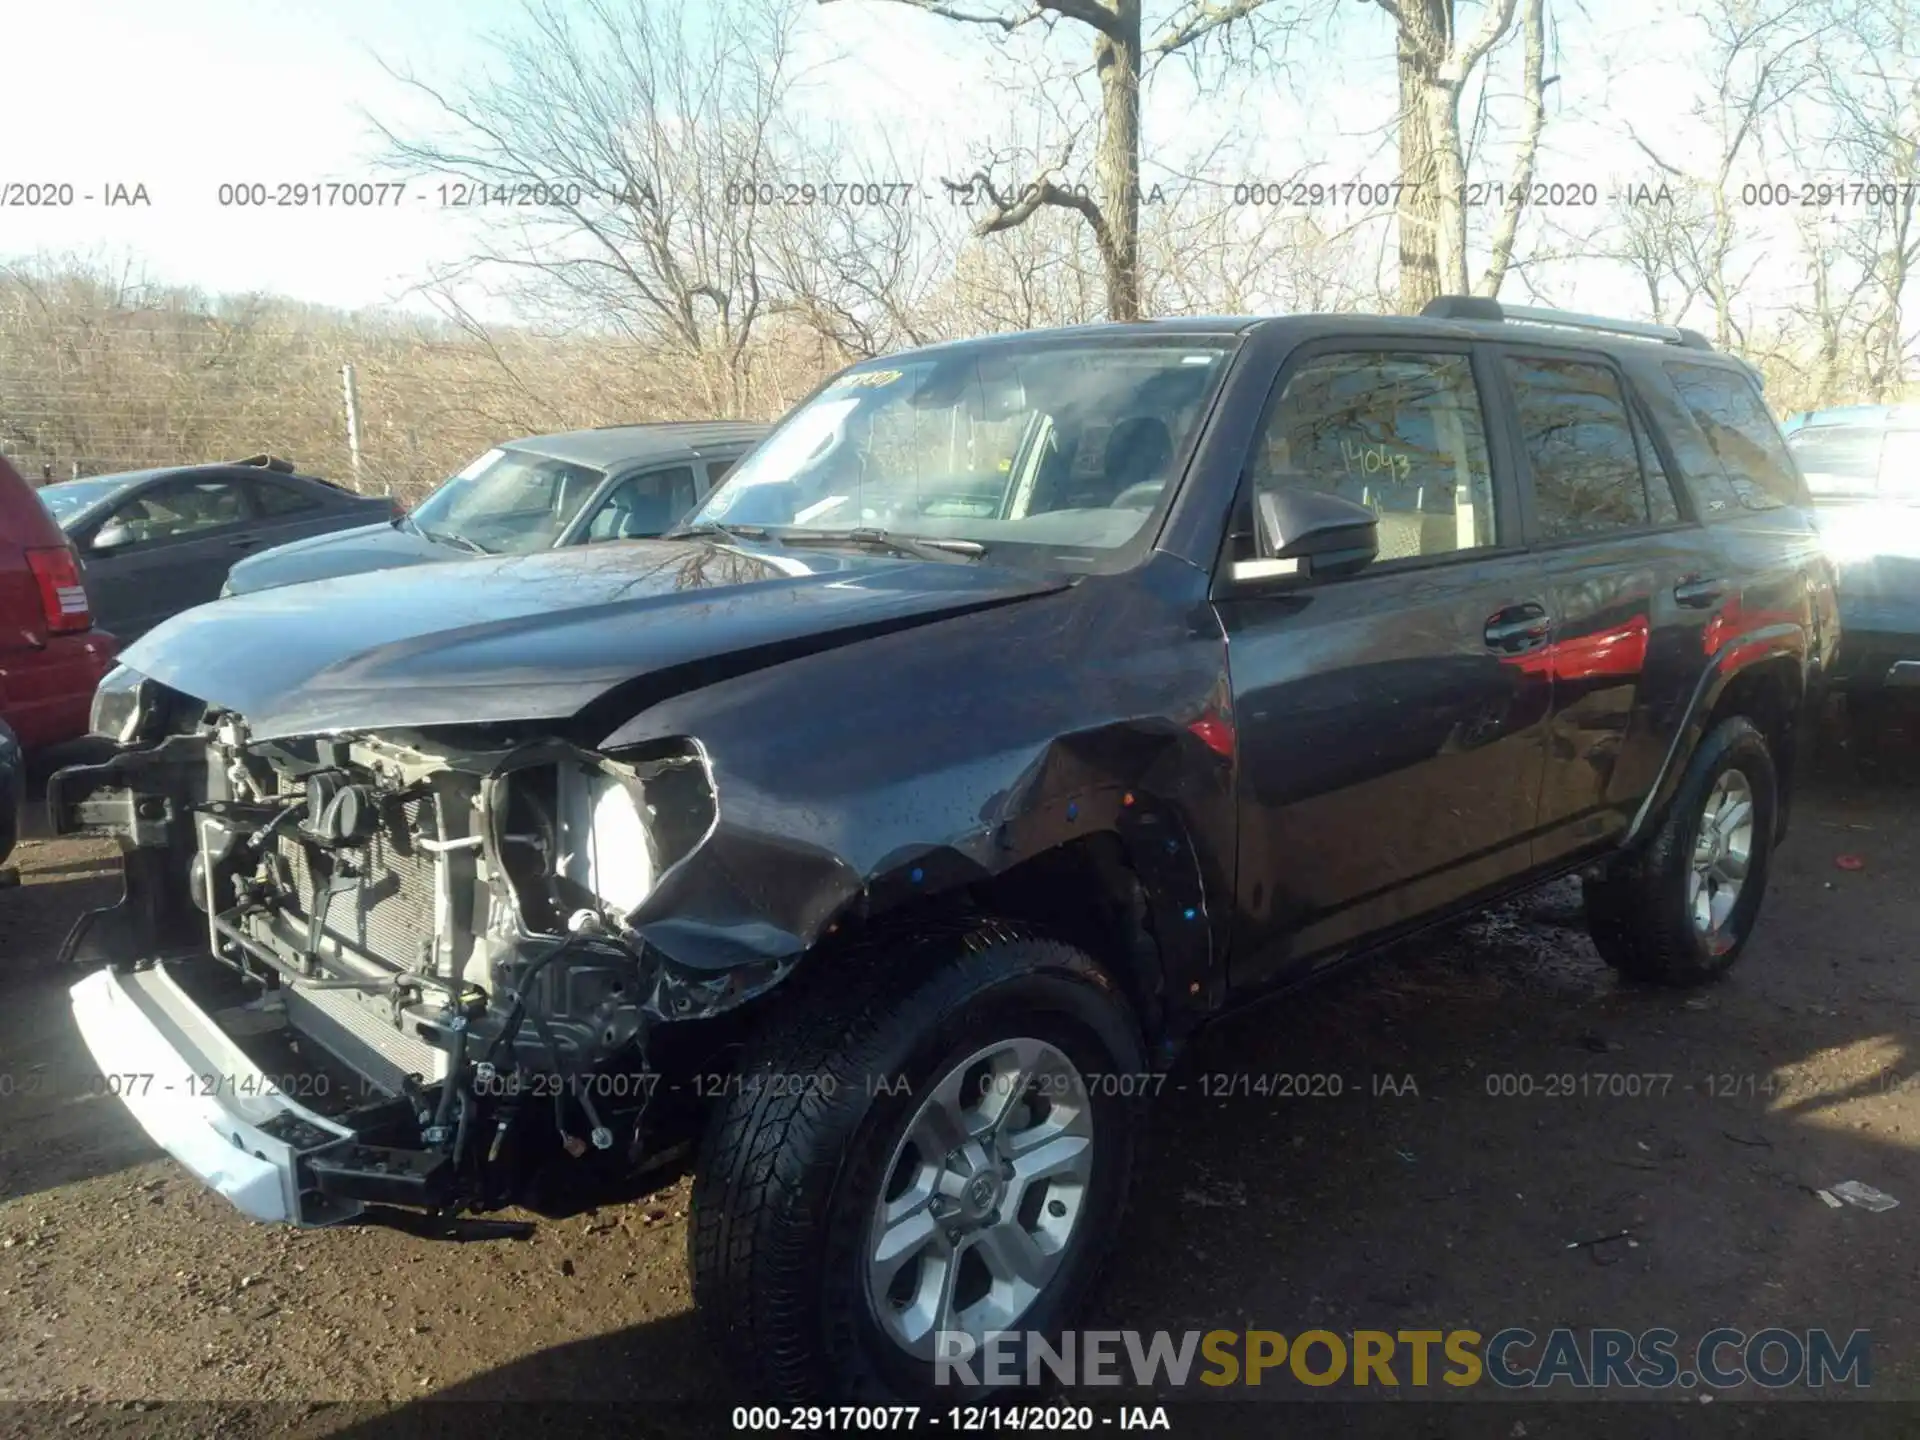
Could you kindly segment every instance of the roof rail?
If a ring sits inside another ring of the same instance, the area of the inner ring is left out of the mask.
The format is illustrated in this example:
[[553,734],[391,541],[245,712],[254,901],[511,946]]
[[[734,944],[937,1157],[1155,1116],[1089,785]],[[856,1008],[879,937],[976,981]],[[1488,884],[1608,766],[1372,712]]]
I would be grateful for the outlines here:
[[1488,297],[1444,295],[1429,301],[1420,314],[1428,318],[1496,322],[1515,322],[1594,331],[1655,340],[1692,349],[1713,350],[1712,343],[1701,333],[1682,327],[1646,322],[1620,320],[1549,308],[1505,305]]

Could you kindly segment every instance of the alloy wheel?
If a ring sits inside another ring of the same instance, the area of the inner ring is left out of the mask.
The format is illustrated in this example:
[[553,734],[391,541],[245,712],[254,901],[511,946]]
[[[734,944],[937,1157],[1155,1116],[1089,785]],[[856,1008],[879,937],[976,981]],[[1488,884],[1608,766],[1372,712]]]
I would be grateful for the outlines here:
[[1086,1080],[1063,1051],[1039,1039],[1014,1037],[980,1049],[942,1074],[921,1100],[886,1166],[884,1186],[868,1225],[866,1293],[876,1319],[894,1344],[919,1360],[932,1361],[940,1332],[964,1332],[981,1344],[989,1332],[1013,1329],[1040,1297],[1064,1260],[1086,1206],[1096,1140]]

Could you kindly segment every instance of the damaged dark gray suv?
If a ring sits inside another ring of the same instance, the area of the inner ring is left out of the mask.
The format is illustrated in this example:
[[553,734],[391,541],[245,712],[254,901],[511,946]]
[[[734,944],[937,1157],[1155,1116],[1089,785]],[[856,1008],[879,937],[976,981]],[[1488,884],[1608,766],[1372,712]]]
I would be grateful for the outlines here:
[[99,1065],[155,1140],[254,1218],[311,1224],[406,1211],[447,1229],[514,1202],[551,1212],[623,1192],[694,1147],[694,1296],[757,1397],[915,1398],[992,1331],[1044,1337],[1072,1323],[1122,1212],[1140,1102],[1202,1022],[1506,893],[1579,870],[1599,951],[1633,980],[1691,984],[1723,973],[1753,932],[1804,722],[1837,645],[1832,592],[1795,469],[1749,368],[1687,332],[1450,298],[1421,316],[1179,320],[989,337],[856,365],[806,399],[672,537],[319,581],[223,601],[169,621],[128,651],[94,706],[112,758],[59,772],[49,789],[57,830],[109,830],[124,848],[126,898],[75,926],[73,1012]]

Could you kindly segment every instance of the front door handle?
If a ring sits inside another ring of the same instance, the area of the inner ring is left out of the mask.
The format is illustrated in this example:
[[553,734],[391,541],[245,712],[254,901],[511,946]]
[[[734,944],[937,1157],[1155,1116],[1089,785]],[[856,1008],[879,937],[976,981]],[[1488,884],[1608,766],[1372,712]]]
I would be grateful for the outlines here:
[[1675,601],[1680,605],[1692,608],[1707,608],[1718,602],[1725,594],[1725,583],[1717,578],[1696,576],[1689,576],[1676,585],[1673,592]]
[[233,548],[247,548],[259,544],[259,536],[247,535],[231,538],[228,543]]
[[1543,646],[1551,637],[1552,623],[1544,606],[1534,601],[1505,607],[1487,620],[1484,632],[1485,642],[1489,648],[1502,653],[1517,653]]

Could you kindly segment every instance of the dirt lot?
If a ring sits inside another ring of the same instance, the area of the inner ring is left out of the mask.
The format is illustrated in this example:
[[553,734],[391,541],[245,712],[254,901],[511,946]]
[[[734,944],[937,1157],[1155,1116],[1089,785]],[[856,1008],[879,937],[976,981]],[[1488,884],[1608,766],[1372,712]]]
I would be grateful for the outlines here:
[[[1719,1324],[1872,1330],[1874,1396],[1920,1398],[1920,1246],[1920,982],[1912,954],[1920,926],[1920,752],[1907,742],[1876,770],[1829,749],[1778,856],[1758,939],[1731,979],[1699,996],[1618,987],[1578,930],[1577,898],[1563,885],[1361,974],[1226,1023],[1168,1085],[1136,1208],[1092,1324],[1105,1328],[1433,1329],[1668,1326],[1692,1339]],[[52,954],[75,913],[114,894],[113,865],[100,845],[33,840],[18,854],[25,884],[0,893],[0,1396],[59,1404],[0,1407],[0,1429],[234,1430],[241,1418],[191,1401],[272,1401],[271,1426],[311,1433],[412,1433],[431,1418],[419,1399],[618,1401],[604,1416],[713,1416],[726,1389],[689,1314],[683,1182],[632,1206],[542,1227],[531,1241],[450,1245],[372,1227],[309,1233],[249,1224],[159,1156],[115,1100],[93,1096]],[[1383,1414],[1394,1406],[1286,1406],[1289,1431],[1304,1413],[1405,1435],[1653,1434],[1683,1407],[1586,1403],[1489,1409],[1473,1402]],[[1762,1417],[1737,1389],[1683,1411],[1755,1434],[1792,1410],[1813,1430],[1904,1432],[1920,1411],[1775,1405]],[[1337,1074],[1338,1098],[1209,1097],[1217,1075]],[[1853,1178],[1903,1199],[1899,1209],[1830,1208],[1814,1191]],[[1607,1093],[1627,1074],[1654,1077],[1637,1097]],[[1182,1413],[1176,1433],[1214,1432]]]

